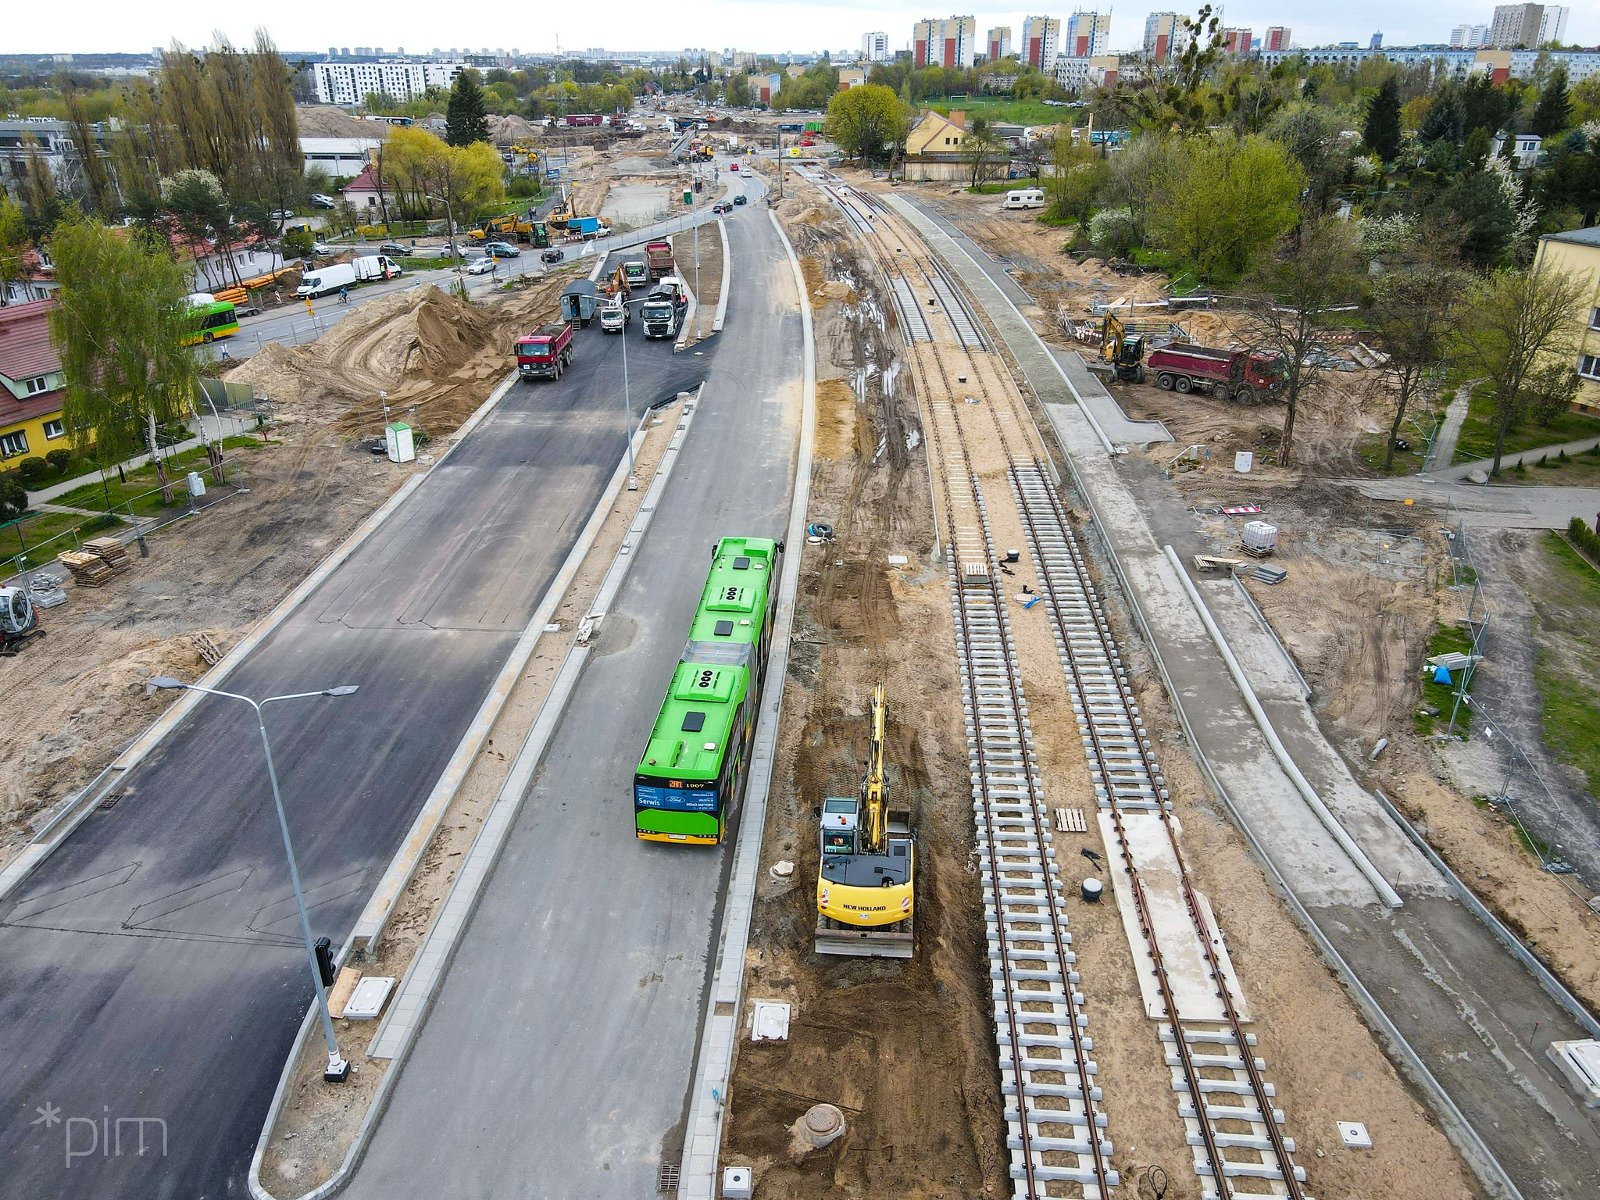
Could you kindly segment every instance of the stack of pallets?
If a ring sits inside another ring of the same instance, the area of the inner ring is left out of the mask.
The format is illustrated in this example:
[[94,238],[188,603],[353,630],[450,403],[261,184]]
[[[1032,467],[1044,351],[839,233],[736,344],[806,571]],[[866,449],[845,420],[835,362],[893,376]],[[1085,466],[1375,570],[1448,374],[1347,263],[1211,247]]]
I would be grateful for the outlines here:
[[59,558],[69,568],[76,583],[81,586],[99,587],[108,582],[115,576],[128,568],[129,562],[125,548],[117,537],[91,539],[84,543],[83,551],[63,553]]

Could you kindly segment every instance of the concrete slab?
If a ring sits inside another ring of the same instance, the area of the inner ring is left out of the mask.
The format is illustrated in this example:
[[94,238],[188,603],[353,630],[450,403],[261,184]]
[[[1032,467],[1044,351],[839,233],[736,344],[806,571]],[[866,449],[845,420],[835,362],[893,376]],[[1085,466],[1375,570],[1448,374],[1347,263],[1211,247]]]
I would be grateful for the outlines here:
[[[1224,1021],[1227,1017],[1210,973],[1199,934],[1190,919],[1179,881],[1178,860],[1159,816],[1149,812],[1123,813],[1122,823],[1141,883],[1180,1020],[1189,1022]],[[1149,964],[1149,953],[1134,899],[1132,882],[1126,871],[1110,870],[1120,914],[1135,962],[1142,965],[1137,974],[1146,1016],[1156,1021],[1168,1016],[1152,970],[1142,969]],[[1201,909],[1223,969],[1223,975],[1241,1020],[1250,1020],[1248,1005],[1208,901],[1201,895]],[[1108,846],[1116,845],[1116,832],[1106,810],[1097,814],[1102,836]]]

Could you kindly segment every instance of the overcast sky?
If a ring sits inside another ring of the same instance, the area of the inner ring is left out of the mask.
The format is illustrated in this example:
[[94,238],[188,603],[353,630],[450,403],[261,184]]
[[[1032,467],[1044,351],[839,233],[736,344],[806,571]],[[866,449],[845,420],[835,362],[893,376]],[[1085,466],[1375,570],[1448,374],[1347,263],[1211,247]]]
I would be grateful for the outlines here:
[[[887,31],[892,49],[909,48],[912,23],[921,18],[947,16],[952,9],[928,4],[866,4],[853,0],[813,0],[803,3],[701,0],[685,4],[650,0],[619,0],[587,5],[564,5],[542,0],[528,6],[456,8],[432,2],[394,0],[375,6],[341,4],[273,12],[269,6],[180,4],[172,0],[73,0],[68,21],[55,6],[15,0],[8,5],[0,49],[14,53],[143,51],[177,40],[191,46],[208,44],[218,29],[238,45],[249,42],[256,24],[264,24],[280,49],[324,51],[330,46],[381,46],[387,51],[427,52],[433,49],[499,47],[530,52],[561,49],[672,50],[694,47],[803,52],[859,47],[863,32]],[[1452,26],[1469,21],[1488,24],[1494,4],[1438,0],[1340,0],[1254,0],[1225,6],[1224,23],[1263,33],[1269,24],[1289,25],[1295,43],[1307,46],[1354,40],[1364,45],[1377,30],[1391,46],[1446,42]],[[1111,49],[1138,47],[1150,5],[1078,3],[1033,11],[1065,20],[1074,7],[1111,9]],[[1566,41],[1593,47],[1600,39],[1600,3],[1580,0],[1570,5]],[[1008,24],[1017,38],[1025,13],[961,6],[977,18],[980,42],[988,27]],[[1199,5],[1170,4],[1174,10],[1194,12]],[[488,13],[517,19],[483,20]]]

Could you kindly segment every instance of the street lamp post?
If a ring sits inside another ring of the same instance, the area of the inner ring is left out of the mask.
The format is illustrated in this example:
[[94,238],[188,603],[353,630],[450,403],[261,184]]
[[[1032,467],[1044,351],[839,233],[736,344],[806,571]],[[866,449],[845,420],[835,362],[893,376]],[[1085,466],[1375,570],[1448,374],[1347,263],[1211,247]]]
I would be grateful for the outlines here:
[[[624,430],[629,468],[628,490],[633,491],[638,487],[632,438],[631,399],[629,380],[627,345],[628,336],[627,329],[628,320],[625,314],[621,335],[623,340],[622,358],[624,379]],[[642,304],[647,297],[636,300],[618,300],[626,315],[627,306],[631,304]]]
[[460,257],[457,247],[453,217],[453,209],[447,197],[429,194],[427,198],[439,201],[445,205],[447,213],[447,226],[452,259],[456,266],[460,266]]
[[313,939],[296,860],[280,792],[263,713],[264,705],[276,702],[321,696],[338,697],[348,696],[357,691],[357,685],[343,685],[315,691],[269,697],[259,701],[242,695],[183,682],[171,677],[155,676],[146,682],[147,696],[158,690],[189,690],[240,701],[249,705],[255,713],[263,746],[265,760],[314,987],[327,1047],[328,1059],[324,1074],[325,1081],[338,1082],[347,1078],[351,1064],[340,1055]]

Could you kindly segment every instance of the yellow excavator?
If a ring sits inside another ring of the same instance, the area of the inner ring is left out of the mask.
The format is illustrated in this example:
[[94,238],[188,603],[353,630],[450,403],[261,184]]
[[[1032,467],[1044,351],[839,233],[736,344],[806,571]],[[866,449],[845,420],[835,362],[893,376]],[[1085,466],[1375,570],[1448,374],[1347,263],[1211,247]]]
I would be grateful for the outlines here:
[[915,837],[910,826],[910,809],[891,809],[885,773],[885,736],[888,714],[885,686],[879,684],[873,691],[870,716],[869,753],[858,797],[825,797],[821,811],[820,858],[817,892],[816,952],[823,954],[896,958],[911,958],[914,950],[914,905]]

